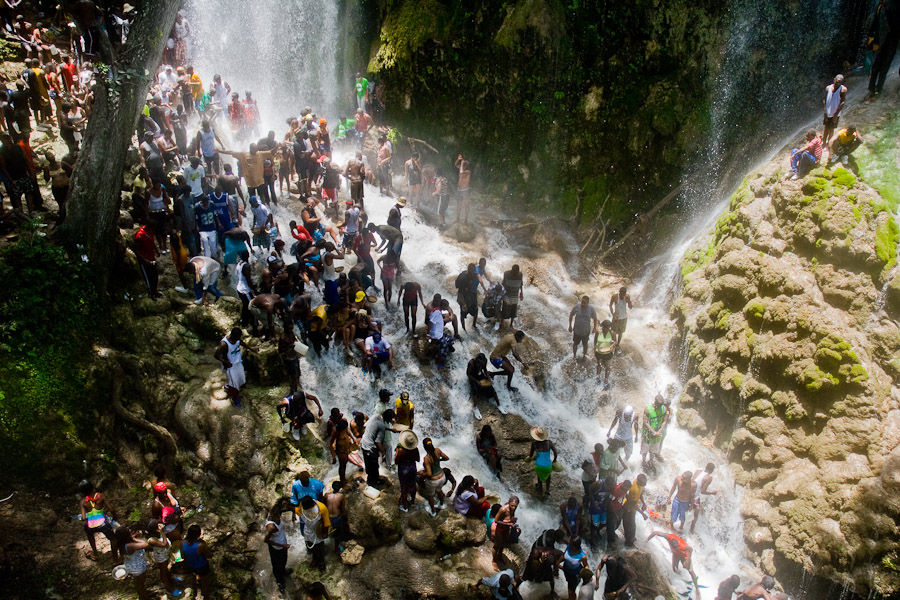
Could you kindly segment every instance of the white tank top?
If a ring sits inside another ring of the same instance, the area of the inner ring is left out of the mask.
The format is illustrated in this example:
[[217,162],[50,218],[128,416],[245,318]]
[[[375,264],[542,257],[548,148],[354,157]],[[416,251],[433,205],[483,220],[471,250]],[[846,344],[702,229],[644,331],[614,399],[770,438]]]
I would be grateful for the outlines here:
[[205,132],[201,127],[200,132],[201,139],[200,142],[202,154],[209,157],[215,155],[215,134],[211,127],[209,132]]
[[276,522],[271,520],[267,520],[265,524],[267,527],[270,523],[276,527],[276,532],[270,539],[273,545],[280,546],[278,547],[283,548],[287,545],[287,541],[285,532],[280,522]]
[[148,202],[148,211],[164,211],[166,208],[165,204],[163,200],[163,195],[162,190],[158,196],[154,196],[151,191]]
[[334,281],[338,279],[338,275],[335,269],[333,259],[331,265],[327,264],[327,263],[323,257],[324,268],[323,279],[326,281]]
[[701,493],[700,489],[701,487],[701,483],[703,479],[706,474],[706,470],[702,470],[694,479],[694,483],[696,483],[696,486],[694,494],[694,499],[696,500],[700,498]]
[[833,84],[828,86],[825,107],[825,113],[828,118],[836,116],[841,102],[841,91],[844,85],[836,86]]
[[245,275],[243,273],[243,266],[248,264],[239,259],[236,266],[237,276],[237,280],[235,290],[239,293],[249,295],[251,291]]
[[622,298],[617,295],[613,317],[618,320],[625,319],[627,318],[627,303],[626,299]]
[[242,363],[242,357],[240,349],[240,340],[235,343],[231,343],[227,336],[222,338],[222,342],[226,344],[228,350],[227,355],[228,361],[234,365]]
[[623,412],[620,416],[617,431],[616,429],[615,438],[621,440],[627,440],[632,439],[633,433],[634,412],[627,418]]

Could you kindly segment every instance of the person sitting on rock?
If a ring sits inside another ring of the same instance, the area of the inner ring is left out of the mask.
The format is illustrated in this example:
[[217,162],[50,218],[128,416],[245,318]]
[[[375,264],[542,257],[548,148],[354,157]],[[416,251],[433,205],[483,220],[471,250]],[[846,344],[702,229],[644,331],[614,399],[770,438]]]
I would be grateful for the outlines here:
[[766,575],[757,583],[749,586],[739,593],[736,600],[775,600],[771,593],[775,585],[773,577]]
[[[482,352],[477,355],[469,361],[466,372],[472,398],[474,403],[480,398],[491,398],[496,402],[498,410],[501,414],[507,414],[500,406],[499,398],[492,384],[492,376],[487,370],[487,358]],[[481,420],[481,413],[476,404],[473,410],[475,418]]]
[[456,490],[453,501],[453,506],[456,512],[470,518],[482,519],[490,507],[488,500],[483,487],[478,485],[478,480],[470,475],[466,475],[461,482]]
[[862,137],[855,126],[851,126],[844,129],[839,130],[830,143],[830,153],[829,164],[837,163],[837,166],[846,166],[849,162],[849,157],[863,142]]
[[470,589],[474,592],[481,584],[487,586],[491,591],[493,598],[500,599],[521,600],[521,596],[518,591],[519,578],[515,574],[512,569],[507,569],[488,577],[484,577]]
[[496,438],[493,433],[490,425],[484,425],[481,430],[476,436],[476,447],[479,453],[487,463],[493,473],[500,479],[500,474],[502,471],[502,457],[499,452]]
[[285,424],[290,422],[292,435],[295,440],[299,440],[302,435],[306,435],[307,431],[307,424],[315,422],[315,417],[309,409],[307,405],[307,399],[311,400],[318,406],[318,415],[321,417],[324,413],[319,400],[316,396],[298,390],[282,399],[275,408],[282,423]]
[[554,566],[563,553],[562,551],[552,547],[539,546],[541,547],[532,547],[531,551],[525,565],[522,575],[522,580],[537,583],[548,582],[550,585],[551,597],[556,597],[555,588],[555,579],[553,571]]
[[806,145],[801,148],[794,148],[791,152],[790,165],[792,173],[790,177],[792,179],[805,176],[814,166],[820,163],[823,146],[823,143],[814,130],[811,130],[806,133]]

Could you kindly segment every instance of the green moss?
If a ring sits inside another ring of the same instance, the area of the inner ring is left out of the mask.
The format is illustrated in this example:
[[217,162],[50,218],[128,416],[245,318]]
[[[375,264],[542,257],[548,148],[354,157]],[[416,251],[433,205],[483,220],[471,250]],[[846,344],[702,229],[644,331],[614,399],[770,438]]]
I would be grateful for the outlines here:
[[830,387],[838,385],[840,382],[837,377],[829,373],[823,371],[816,365],[811,365],[802,372],[801,377],[801,383],[807,392],[815,393],[819,391],[824,387]]
[[412,56],[428,42],[442,40],[445,32],[444,26],[448,17],[447,9],[436,0],[411,0],[403,3],[399,10],[390,14],[382,25],[378,49],[368,65],[368,71],[377,72],[387,69],[403,70],[412,64]]
[[729,207],[729,211],[735,211],[741,206],[752,201],[754,196],[750,189],[749,184],[750,175],[748,175],[742,182],[740,186],[730,198]]
[[876,254],[878,258],[888,266],[892,266],[896,262],[898,242],[900,244],[900,228],[897,224],[895,219],[892,217],[879,224],[876,230],[875,238]]
[[687,252],[681,261],[680,266],[682,278],[697,270],[705,267],[712,262],[717,246],[714,239],[704,247]]
[[830,196],[831,187],[828,180],[823,177],[809,177],[803,182],[802,190],[805,195],[813,195],[826,194]]
[[859,178],[877,190],[884,202],[873,203],[876,213],[886,210],[894,212],[900,204],[900,180],[897,176],[898,144],[900,137],[900,111],[894,110],[881,128],[867,133],[866,142],[853,154],[858,166],[857,171]]
[[857,181],[856,177],[848,170],[843,168],[837,168],[832,174],[832,182],[847,188],[853,187]]
[[743,375],[739,373],[735,373],[732,377],[731,381],[734,388],[739,389],[743,386]]
[[749,301],[744,307],[743,312],[748,321],[762,322],[767,308],[763,300],[755,298]]

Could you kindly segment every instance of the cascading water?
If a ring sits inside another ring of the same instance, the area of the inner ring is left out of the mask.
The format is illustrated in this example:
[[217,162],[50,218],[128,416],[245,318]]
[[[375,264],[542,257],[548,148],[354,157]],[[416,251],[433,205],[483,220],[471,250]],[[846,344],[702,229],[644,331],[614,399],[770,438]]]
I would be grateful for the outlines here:
[[251,90],[259,105],[263,132],[269,128],[281,132],[286,118],[297,116],[303,106],[315,107],[319,113],[334,118],[338,116],[339,101],[349,93],[351,82],[340,81],[339,55],[339,0],[257,0],[248,3],[242,0],[187,0],[187,16],[193,32],[193,64],[207,86],[216,72],[244,98],[244,90]]

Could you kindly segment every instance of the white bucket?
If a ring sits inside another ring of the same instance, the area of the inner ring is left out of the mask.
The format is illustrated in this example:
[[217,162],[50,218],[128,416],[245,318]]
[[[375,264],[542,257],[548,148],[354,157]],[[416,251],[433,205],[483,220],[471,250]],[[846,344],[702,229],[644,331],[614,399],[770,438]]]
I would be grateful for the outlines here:
[[309,350],[308,346],[304,344],[299,340],[294,343],[294,350],[301,356],[305,356]]

